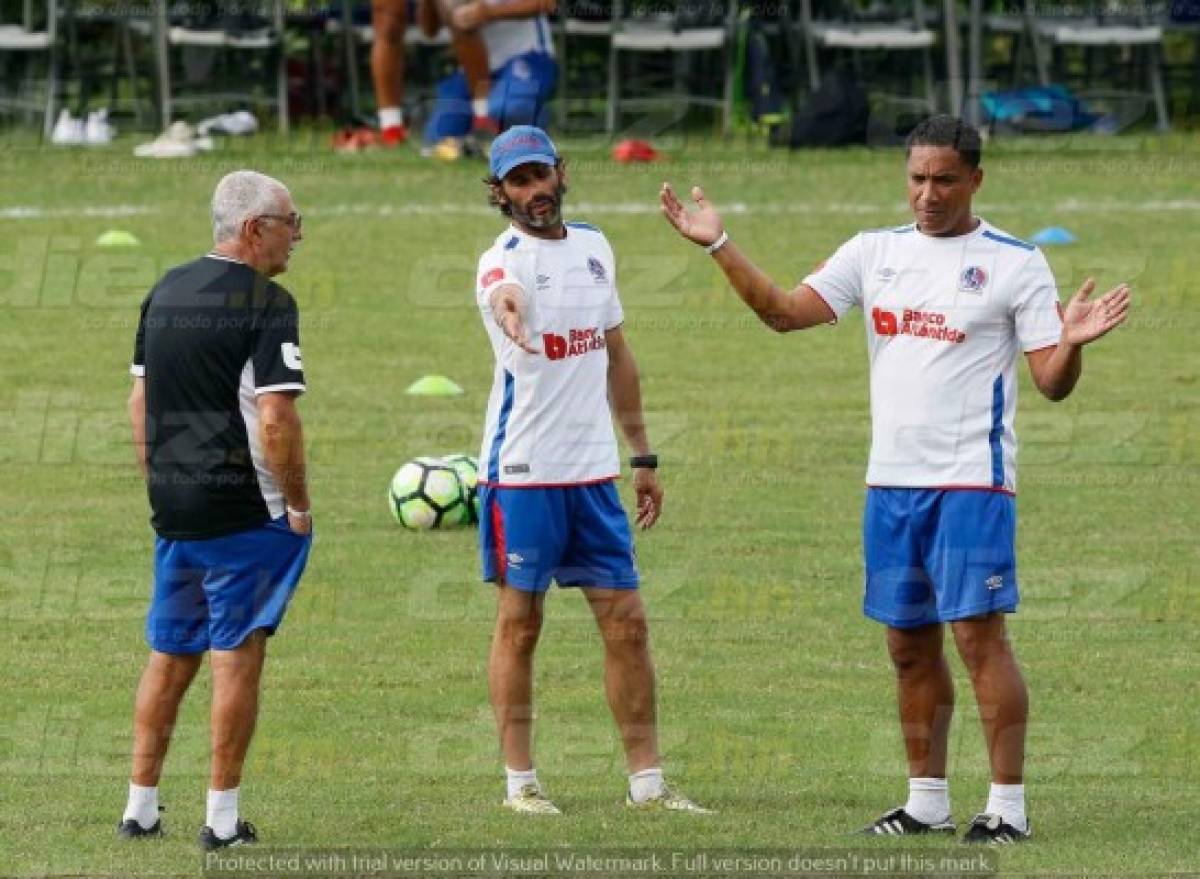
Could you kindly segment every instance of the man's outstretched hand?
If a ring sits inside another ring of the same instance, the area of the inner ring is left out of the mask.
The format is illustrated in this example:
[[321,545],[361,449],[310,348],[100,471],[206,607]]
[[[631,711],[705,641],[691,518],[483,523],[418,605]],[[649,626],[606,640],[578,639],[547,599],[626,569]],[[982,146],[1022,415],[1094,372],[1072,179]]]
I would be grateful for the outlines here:
[[1067,304],[1063,313],[1063,338],[1069,345],[1082,346],[1100,338],[1125,320],[1129,312],[1131,297],[1129,287],[1122,283],[1094,301],[1089,298],[1095,288],[1095,281],[1089,277]]
[[706,247],[716,242],[723,232],[723,225],[719,214],[705,198],[702,190],[698,185],[692,188],[691,195],[697,210],[689,210],[677,197],[669,183],[664,182],[660,191],[660,201],[663,214],[669,223],[685,238],[695,243]]
[[494,296],[493,303],[493,316],[497,324],[508,339],[528,353],[537,354],[542,353],[532,345],[520,303],[514,294],[501,288]]

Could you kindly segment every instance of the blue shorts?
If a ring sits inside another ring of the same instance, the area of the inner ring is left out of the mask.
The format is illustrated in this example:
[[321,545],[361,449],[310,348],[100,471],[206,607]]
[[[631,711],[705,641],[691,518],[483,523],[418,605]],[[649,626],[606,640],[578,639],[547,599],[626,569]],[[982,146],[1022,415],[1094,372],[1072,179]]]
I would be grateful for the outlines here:
[[866,616],[893,627],[908,628],[957,620],[997,611],[1014,612],[1019,602],[1015,554],[1015,497],[1005,493],[985,491],[869,487],[864,514],[865,595],[863,609]]
[[197,540],[177,540],[157,537],[155,547],[154,589],[146,624],[146,639],[153,650],[169,654],[197,654],[209,649],[228,650],[238,647],[254,630],[265,629],[268,635],[274,634],[304,570],[311,546],[311,536],[293,533],[284,515],[262,526],[214,538]]
[[575,586],[635,590],[639,582],[630,526],[613,481],[587,485],[541,488],[480,487],[480,548],[484,581],[501,581],[523,591],[545,592],[553,578],[560,587]]
[[[511,59],[500,70],[492,72],[487,114],[504,129],[519,124],[529,124],[545,128],[548,120],[548,102],[556,87],[558,72],[556,61],[550,54],[531,52]],[[448,137],[464,137],[470,132],[473,116],[470,90],[464,72],[460,70],[437,83],[435,103],[424,132],[424,140],[432,145]]]

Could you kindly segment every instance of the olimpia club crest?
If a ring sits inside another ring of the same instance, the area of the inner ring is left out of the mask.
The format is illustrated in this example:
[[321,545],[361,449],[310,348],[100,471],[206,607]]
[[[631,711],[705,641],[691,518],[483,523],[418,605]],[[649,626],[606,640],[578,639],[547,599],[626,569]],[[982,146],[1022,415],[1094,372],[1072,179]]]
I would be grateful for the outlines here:
[[594,279],[597,283],[603,283],[607,281],[607,275],[604,267],[600,260],[593,256],[589,256],[588,261],[588,268]]
[[960,277],[959,290],[971,293],[977,293],[981,292],[987,282],[988,278],[984,269],[978,266],[970,266],[965,269]]

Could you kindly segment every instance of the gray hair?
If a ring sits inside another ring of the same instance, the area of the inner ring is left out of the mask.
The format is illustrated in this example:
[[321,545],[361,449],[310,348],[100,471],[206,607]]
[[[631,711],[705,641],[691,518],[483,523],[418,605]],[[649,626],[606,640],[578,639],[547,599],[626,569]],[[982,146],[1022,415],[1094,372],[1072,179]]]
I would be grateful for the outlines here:
[[251,170],[236,170],[221,178],[214,192],[211,204],[214,242],[219,243],[237,237],[246,219],[279,210],[279,200],[290,196],[288,189],[278,180]]

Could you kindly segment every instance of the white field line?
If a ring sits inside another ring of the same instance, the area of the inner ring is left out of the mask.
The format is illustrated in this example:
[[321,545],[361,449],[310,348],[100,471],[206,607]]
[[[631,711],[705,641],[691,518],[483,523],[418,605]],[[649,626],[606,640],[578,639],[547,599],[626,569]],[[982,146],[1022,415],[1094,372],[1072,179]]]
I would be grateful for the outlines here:
[[158,209],[135,205],[119,205],[103,206],[87,205],[89,206],[48,208],[37,206],[14,206],[0,207],[0,219],[11,220],[31,220],[64,217],[89,216],[96,217],[117,217],[154,214],[159,212]]
[[[459,215],[492,215],[496,210],[481,203],[397,203],[382,204],[368,203],[317,205],[303,209],[304,215],[313,217],[368,216],[389,217]],[[718,205],[718,209],[725,215],[754,215],[895,214],[897,224],[907,222],[908,207],[902,201],[885,204],[851,203],[839,204],[795,202],[773,202],[757,203],[733,202]],[[1040,206],[1039,211],[1044,217],[1059,214],[1188,212],[1200,211],[1200,200],[1188,199],[1157,200],[1134,202],[1067,199],[1051,205]],[[0,206],[0,220],[35,220],[77,216],[108,218],[161,214],[164,209],[141,205],[118,204],[50,208],[34,205]],[[648,200],[643,202],[575,202],[570,204],[569,213],[576,218],[594,215],[646,215],[659,213],[658,203]],[[1028,211],[1029,205],[981,202],[976,204],[977,211],[984,215]]]

